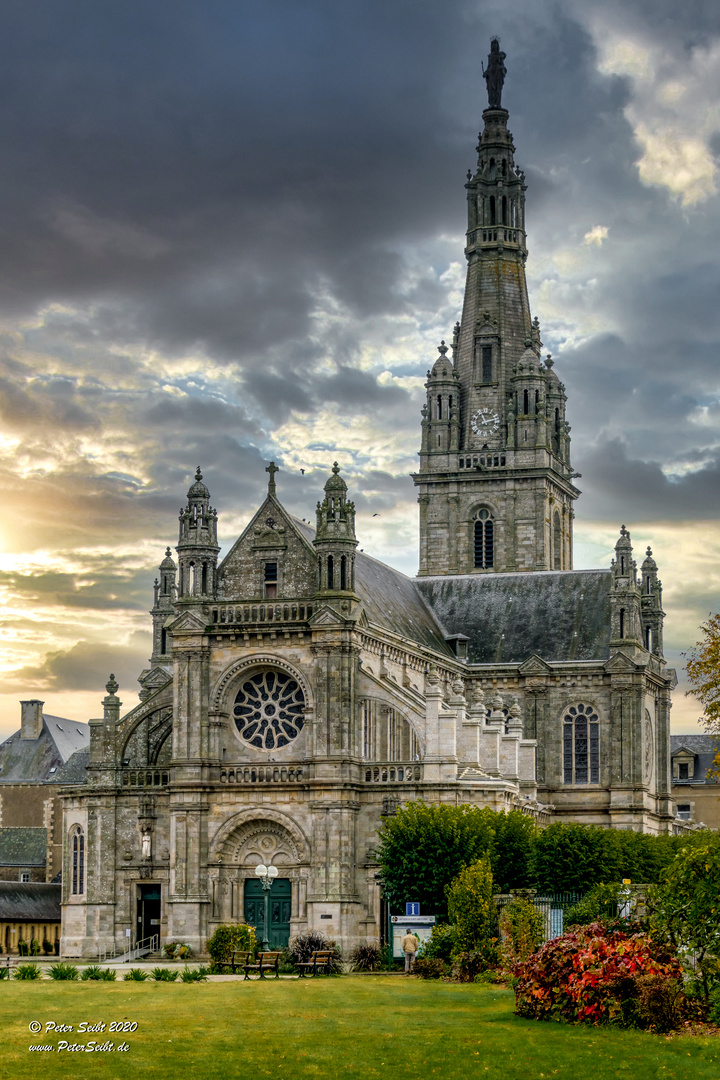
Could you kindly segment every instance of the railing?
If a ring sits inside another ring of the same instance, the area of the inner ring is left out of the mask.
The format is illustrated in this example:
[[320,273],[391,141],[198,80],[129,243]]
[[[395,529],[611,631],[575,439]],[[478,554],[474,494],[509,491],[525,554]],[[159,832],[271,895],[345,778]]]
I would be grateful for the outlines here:
[[481,234],[482,242],[502,242],[522,244],[524,239],[523,230],[518,228],[501,226],[488,228],[481,227],[477,231],[477,237]]
[[223,769],[220,774],[220,782],[230,784],[296,783],[303,782],[303,770],[301,766],[259,765],[257,766],[239,767]]
[[158,769],[129,769],[120,771],[120,786],[125,787],[145,788],[166,786],[170,781],[169,771]]
[[262,602],[227,605],[213,608],[211,614],[211,623],[219,625],[290,622],[304,622],[311,618],[313,611],[313,603],[308,601],[295,601],[293,602]]
[[365,782],[382,784],[391,783],[414,783],[422,780],[423,772],[422,764],[415,764],[380,763],[365,766],[364,771]]
[[114,948],[97,954],[99,963],[106,963],[110,961],[127,962],[138,959],[140,955],[157,951],[159,947],[159,935],[156,934],[132,943],[132,939],[130,939],[131,943],[128,947],[120,949]]
[[460,469],[505,467],[506,463],[506,458],[505,454],[494,454],[489,455],[477,455],[462,457],[458,460]]

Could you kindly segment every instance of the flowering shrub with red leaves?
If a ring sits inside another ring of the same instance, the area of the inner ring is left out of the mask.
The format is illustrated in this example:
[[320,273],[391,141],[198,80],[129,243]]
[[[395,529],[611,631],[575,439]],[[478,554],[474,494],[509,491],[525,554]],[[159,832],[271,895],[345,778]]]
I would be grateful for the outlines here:
[[610,930],[596,922],[550,941],[526,961],[514,966],[517,1015],[542,1020],[562,1020],[596,1025],[609,1024],[667,1030],[680,1020],[680,1002],[682,998],[682,968],[671,947],[657,942],[646,934]]

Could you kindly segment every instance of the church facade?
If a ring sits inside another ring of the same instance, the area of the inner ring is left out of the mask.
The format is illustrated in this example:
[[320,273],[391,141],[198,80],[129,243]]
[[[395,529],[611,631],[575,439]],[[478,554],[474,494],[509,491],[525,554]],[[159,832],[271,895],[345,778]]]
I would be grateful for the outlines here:
[[199,469],[180,516],[176,560],[168,547],[154,590],[152,658],[140,678],[140,703],[125,714],[111,675],[100,719],[91,721],[86,780],[65,797],[62,946],[64,955],[89,956],[158,934],[162,940],[188,942],[200,954],[216,924],[248,920],[264,935],[264,904],[254,869],[259,862],[279,868],[269,902],[271,945],[310,929],[321,930],[345,948],[379,937],[381,904],[373,850],[381,820],[408,800],[521,809],[542,823],[558,819],[653,832],[671,830],[669,709],[675,675],[662,658],[662,588],[650,550],[638,571],[629,534],[623,525],[610,570],[573,571],[572,565],[573,504],[579,495],[571,462],[565,393],[530,312],[526,286],[525,179],[518,167],[500,96],[503,76],[492,53],[476,172],[468,175],[467,283],[462,317],[428,374],[416,484],[420,508],[420,566],[414,580],[358,551],[353,503],[336,464],[327,479],[313,530],[283,508],[271,463],[267,497],[226,557],[218,562],[217,515]]

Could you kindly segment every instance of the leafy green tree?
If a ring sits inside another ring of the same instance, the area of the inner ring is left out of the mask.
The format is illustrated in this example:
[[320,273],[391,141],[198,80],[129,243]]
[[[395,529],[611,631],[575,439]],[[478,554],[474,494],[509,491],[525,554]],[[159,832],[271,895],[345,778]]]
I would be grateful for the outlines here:
[[492,851],[492,868],[498,892],[504,892],[531,887],[533,880],[533,848],[538,830],[534,820],[518,810],[513,810],[508,813],[496,813],[493,820],[495,835]]
[[584,892],[599,881],[609,880],[609,869],[606,858],[604,829],[572,823],[554,823],[538,831],[534,844],[533,863],[533,875],[538,889],[543,892]]
[[544,918],[528,898],[523,896],[517,896],[503,908],[499,921],[502,941],[502,953],[507,967],[512,967],[515,963],[526,961],[531,954],[535,952],[544,939]]
[[705,996],[709,997],[713,984],[720,981],[720,839],[717,834],[706,834],[706,843],[686,846],[676,856],[663,875],[661,883],[651,889],[648,898],[648,910],[653,931],[667,938],[677,947],[692,956],[699,972]]
[[689,692],[699,699],[703,706],[704,714],[700,719],[710,731],[720,734],[720,614],[711,615],[700,628],[704,635],[686,654],[688,659],[686,669],[691,688]]
[[419,901],[424,911],[440,916],[447,915],[446,887],[464,867],[493,852],[497,814],[487,808],[428,805],[421,802],[410,802],[385,822],[379,831],[378,858],[384,895],[396,911],[407,901]]
[[456,928],[457,950],[462,951],[478,950],[483,944],[496,933],[497,923],[497,908],[493,895],[493,877],[489,858],[482,858],[472,864],[463,868],[447,889],[448,913]]

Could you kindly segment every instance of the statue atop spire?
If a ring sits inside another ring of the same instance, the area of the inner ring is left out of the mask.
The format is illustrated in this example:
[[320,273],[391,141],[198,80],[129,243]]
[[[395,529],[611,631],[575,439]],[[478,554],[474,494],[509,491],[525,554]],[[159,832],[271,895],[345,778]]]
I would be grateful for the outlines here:
[[502,90],[507,69],[504,64],[506,54],[500,50],[498,37],[491,39],[491,47],[488,56],[488,66],[482,69],[487,86],[489,108],[501,108],[501,102]]

